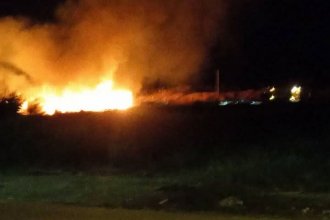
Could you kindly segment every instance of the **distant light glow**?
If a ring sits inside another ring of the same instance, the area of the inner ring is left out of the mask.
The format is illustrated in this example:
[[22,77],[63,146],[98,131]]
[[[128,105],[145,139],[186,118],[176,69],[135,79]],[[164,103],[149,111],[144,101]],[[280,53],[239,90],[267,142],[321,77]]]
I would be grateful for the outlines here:
[[232,102],[234,101],[230,101],[224,100],[226,101],[222,101],[218,104],[221,106],[226,106],[234,103]]
[[301,90],[301,89],[300,85],[298,88],[298,86],[294,86],[291,90],[291,93],[294,94],[300,94]]
[[261,105],[263,103],[260,101],[253,101],[249,104],[252,105]]
[[300,102],[301,100],[301,93],[302,89],[301,86],[296,86],[296,85],[292,87],[291,91],[290,102]]
[[276,98],[276,96],[275,95],[271,95],[269,99],[271,101],[275,100]]
[[273,86],[269,91],[269,92],[274,93],[276,90],[275,86],[274,88]]

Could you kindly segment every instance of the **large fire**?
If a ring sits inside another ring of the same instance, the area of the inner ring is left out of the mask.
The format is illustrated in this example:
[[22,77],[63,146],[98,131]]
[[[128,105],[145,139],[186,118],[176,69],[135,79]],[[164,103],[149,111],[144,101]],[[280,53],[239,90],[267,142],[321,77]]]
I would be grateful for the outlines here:
[[[22,16],[0,16],[0,94],[15,93],[25,100],[21,110],[21,114],[36,114],[41,113],[52,115],[57,112],[64,113],[86,111],[94,111],[98,112],[108,110],[126,109],[133,105],[133,98],[132,91],[121,89],[122,83],[129,85],[129,89],[137,92],[143,85],[144,81],[155,81],[159,80],[172,85],[186,84],[186,80],[198,78],[195,74],[200,72],[200,68],[204,66],[205,59],[218,40],[218,34],[223,32],[222,24],[227,5],[224,0],[207,0],[201,1],[179,0],[172,1],[154,0],[129,1],[125,0],[62,0],[52,14],[48,13],[49,22],[43,19],[35,20],[38,16],[26,17]],[[138,96],[134,103],[140,103]]]
[[108,110],[125,110],[133,106],[133,94],[130,90],[118,89],[113,89],[113,82],[110,80],[106,80],[97,85],[95,88],[82,88],[76,89],[69,88],[59,93],[57,93],[49,87],[43,88],[41,92],[33,97],[28,99],[23,103],[21,111],[22,114],[28,114],[30,106],[37,102],[40,109],[42,113],[49,115],[53,115],[57,112],[62,113],[70,113],[83,111],[94,112],[102,112]]

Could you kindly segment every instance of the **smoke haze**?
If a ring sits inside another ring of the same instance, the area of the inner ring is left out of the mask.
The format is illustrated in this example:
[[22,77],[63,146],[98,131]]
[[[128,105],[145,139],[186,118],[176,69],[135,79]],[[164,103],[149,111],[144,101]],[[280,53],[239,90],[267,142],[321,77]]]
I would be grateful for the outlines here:
[[225,9],[223,2],[216,0],[197,1],[193,0],[142,0],[138,1],[128,0],[80,0],[78,1],[67,1],[56,10],[57,22],[45,24],[35,24],[27,18],[17,17],[8,17],[0,19],[0,77],[3,89],[17,91],[27,95],[34,92],[44,86],[51,86],[60,90],[65,87],[78,85],[93,86],[101,81],[112,77],[121,86],[130,88],[137,91],[141,85],[141,81],[146,77],[150,79],[159,79],[173,84],[185,82],[188,78],[196,75],[204,61],[205,57],[220,33],[224,17]]

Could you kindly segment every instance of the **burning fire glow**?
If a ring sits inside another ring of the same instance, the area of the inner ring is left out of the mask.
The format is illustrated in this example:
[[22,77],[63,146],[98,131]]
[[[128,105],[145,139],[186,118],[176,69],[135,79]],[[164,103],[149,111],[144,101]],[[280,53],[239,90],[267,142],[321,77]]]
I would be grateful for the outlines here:
[[42,112],[48,115],[53,115],[57,112],[64,113],[70,113],[83,111],[96,112],[102,112],[108,110],[125,110],[133,106],[133,93],[128,90],[121,90],[113,89],[113,82],[110,80],[106,80],[97,85],[94,89],[86,88],[76,90],[70,89],[65,89],[62,93],[58,94],[50,89],[46,88],[39,94],[33,98],[31,98],[23,103],[21,110],[21,114],[28,114],[29,108],[37,100]]

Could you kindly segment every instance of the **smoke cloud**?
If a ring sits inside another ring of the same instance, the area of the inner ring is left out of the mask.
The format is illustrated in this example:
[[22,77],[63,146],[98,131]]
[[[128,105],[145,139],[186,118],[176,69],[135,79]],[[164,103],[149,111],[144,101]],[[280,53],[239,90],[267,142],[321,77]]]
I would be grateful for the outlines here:
[[67,1],[56,10],[56,23],[36,24],[26,18],[9,17],[0,19],[0,80],[6,89],[17,90],[28,95],[42,86],[49,85],[59,89],[69,86],[80,85],[93,86],[100,81],[111,77],[122,86],[138,90],[144,77],[158,79],[175,84],[180,83],[197,74],[208,52],[221,32],[222,23],[225,11],[225,4],[218,0],[206,0],[202,1],[188,0],[141,0],[137,1],[127,0],[78,0],[74,1]]
[[33,81],[29,74],[20,69],[13,65],[9,63],[4,62],[0,62],[0,70],[1,68],[6,70],[18,76],[22,76],[28,81],[32,83]]

